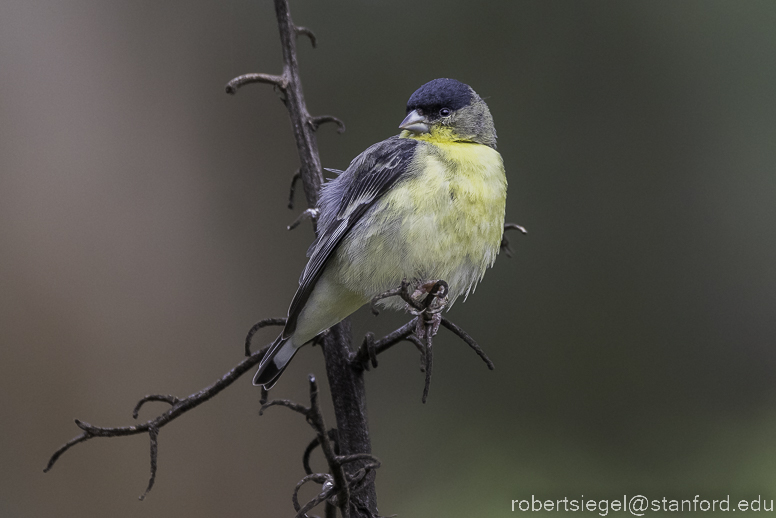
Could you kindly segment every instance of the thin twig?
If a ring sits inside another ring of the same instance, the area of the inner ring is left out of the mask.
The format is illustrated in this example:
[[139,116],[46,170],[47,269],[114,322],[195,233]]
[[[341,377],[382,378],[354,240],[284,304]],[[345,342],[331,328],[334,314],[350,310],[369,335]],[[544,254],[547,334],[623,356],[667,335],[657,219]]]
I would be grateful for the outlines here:
[[284,92],[287,90],[289,81],[285,75],[275,75],[259,73],[249,73],[237,77],[229,81],[225,88],[226,94],[234,95],[237,93],[238,89],[245,85],[255,83],[271,84],[278,88]]
[[308,28],[300,26],[294,26],[294,30],[297,36],[302,35],[308,36],[310,40],[313,48],[317,48],[317,39],[314,33]]
[[338,118],[330,115],[320,116],[310,117],[309,120],[310,124],[312,125],[314,130],[317,130],[322,124],[327,123],[334,123],[338,126],[337,133],[341,134],[345,132],[346,128],[344,122]]
[[509,241],[506,235],[506,231],[511,230],[518,230],[525,235],[529,232],[523,226],[513,223],[505,223],[504,228],[504,232],[502,236],[502,240],[500,246],[500,248],[506,255],[509,258],[513,257],[511,249],[509,245]]
[[98,427],[76,419],[75,423],[83,432],[72,439],[59,448],[51,457],[44,471],[50,471],[61,455],[77,444],[84,442],[96,437],[120,437],[148,433],[151,443],[150,457],[151,469],[151,475],[147,488],[140,498],[144,498],[154,485],[157,467],[158,447],[157,440],[160,429],[182,415],[210,399],[235,382],[238,378],[258,364],[264,356],[267,349],[263,348],[242,361],[213,384],[185,398],[177,398],[173,396],[157,395],[144,396],[135,407],[135,411],[139,409],[145,401],[164,401],[172,404],[170,409],[154,418],[137,425],[122,427]]
[[[310,407],[286,400],[274,400],[262,405],[261,411],[272,406],[284,406],[303,415],[316,432],[317,438],[306,448],[303,462],[307,475],[297,484],[293,497],[294,506],[298,517],[306,516],[306,512],[325,500],[335,504],[339,507],[344,517],[350,516],[350,508],[357,505],[351,499],[351,495],[364,487],[364,478],[366,473],[379,467],[380,463],[373,455],[366,453],[343,455],[338,454],[335,442],[332,438],[334,430],[327,431],[318,400],[319,392],[315,376],[309,375],[310,393]],[[324,484],[321,493],[302,507],[298,501],[298,489],[310,480]],[[309,465],[309,454],[316,446],[320,446],[329,467],[330,474],[313,473]],[[361,468],[349,476],[343,467],[346,464],[364,460],[369,461]],[[331,483],[331,488],[325,485]]]
[[133,418],[137,419],[141,408],[146,402],[153,401],[158,401],[165,402],[173,406],[180,401],[177,397],[170,395],[146,395],[138,402],[133,410],[132,415]]
[[[303,456],[303,465],[304,469],[307,474],[312,474],[313,472],[310,466],[310,456],[316,447],[320,446],[320,441],[317,436],[310,443],[305,450]],[[337,430],[333,428],[329,429],[327,433],[329,438],[334,444],[334,450],[336,454],[338,454],[337,437]]]
[[300,170],[298,168],[296,172],[293,176],[291,182],[289,193],[289,199],[288,208],[293,210],[294,206],[294,197],[296,186],[297,181],[301,178]]
[[249,331],[246,337],[245,342],[245,356],[251,356],[250,346],[251,347],[253,337],[261,328],[269,326],[285,326],[287,318],[267,318],[269,319],[264,319],[256,323]]
[[300,223],[306,219],[310,219],[314,227],[315,227],[319,213],[318,209],[307,209],[301,213],[291,224],[287,226],[287,230],[292,230],[296,228]]

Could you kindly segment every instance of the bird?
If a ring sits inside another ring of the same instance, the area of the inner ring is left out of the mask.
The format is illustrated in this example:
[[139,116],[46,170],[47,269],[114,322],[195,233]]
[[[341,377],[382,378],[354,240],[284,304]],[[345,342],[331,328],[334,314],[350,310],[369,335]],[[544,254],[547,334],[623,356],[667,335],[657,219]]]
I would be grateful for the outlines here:
[[[379,295],[406,282],[427,287],[430,280],[444,280],[447,284],[447,310],[460,295],[465,299],[496,260],[503,236],[507,183],[503,161],[496,147],[497,136],[491,113],[485,101],[468,85],[454,79],[438,78],[424,84],[409,97],[399,134],[372,145],[355,158],[346,169],[322,185],[316,210],[318,234],[308,251],[309,258],[290,306],[284,329],[263,356],[252,383],[268,390],[275,384],[299,348]],[[399,310],[406,309],[406,303],[395,297],[381,300],[381,306]]]

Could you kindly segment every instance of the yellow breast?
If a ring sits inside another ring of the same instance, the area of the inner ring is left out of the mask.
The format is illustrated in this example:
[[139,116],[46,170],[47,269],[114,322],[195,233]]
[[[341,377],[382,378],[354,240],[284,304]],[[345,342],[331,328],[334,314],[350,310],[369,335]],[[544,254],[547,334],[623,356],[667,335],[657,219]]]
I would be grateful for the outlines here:
[[393,187],[342,244],[338,260],[348,262],[342,282],[354,288],[366,288],[365,295],[378,293],[397,286],[404,279],[443,279],[449,284],[451,302],[460,295],[468,294],[495,260],[502,239],[507,184],[502,159],[498,152],[485,145],[441,139],[418,139],[427,141],[417,149],[411,177]]

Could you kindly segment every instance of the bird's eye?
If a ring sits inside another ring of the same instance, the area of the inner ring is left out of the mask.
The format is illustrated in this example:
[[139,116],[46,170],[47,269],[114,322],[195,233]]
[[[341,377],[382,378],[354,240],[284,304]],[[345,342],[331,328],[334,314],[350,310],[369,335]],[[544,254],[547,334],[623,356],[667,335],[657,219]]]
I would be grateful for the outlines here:
[[442,108],[439,113],[441,115],[439,116],[445,117],[449,116],[451,114],[451,110],[447,108]]

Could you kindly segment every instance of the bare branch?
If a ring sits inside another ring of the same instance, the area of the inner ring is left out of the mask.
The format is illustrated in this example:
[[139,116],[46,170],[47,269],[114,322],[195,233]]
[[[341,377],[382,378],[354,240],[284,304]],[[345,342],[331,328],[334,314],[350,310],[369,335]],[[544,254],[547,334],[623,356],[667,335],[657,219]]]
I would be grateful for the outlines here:
[[[295,510],[298,512],[297,517],[307,517],[306,512],[325,500],[334,493],[333,483],[331,483],[331,476],[327,474],[317,473],[306,475],[300,482],[297,483],[292,496],[292,500]],[[302,486],[311,481],[325,485],[328,483],[328,489],[324,490],[302,508],[299,503],[298,498],[298,493]]]
[[[316,432],[317,438],[306,448],[303,462],[307,475],[297,484],[293,497],[294,505],[299,517],[306,516],[306,512],[325,500],[338,506],[345,517],[350,516],[351,505],[358,507],[357,503],[351,502],[351,494],[363,488],[365,474],[370,470],[374,470],[381,464],[373,455],[366,453],[339,455],[336,450],[335,443],[332,439],[333,430],[327,431],[318,400],[319,395],[317,382],[314,376],[310,374],[309,378],[310,392],[310,408],[287,400],[275,400],[263,405],[262,410],[274,405],[285,406],[303,415]],[[323,484],[321,493],[305,505],[301,507],[298,502],[298,491],[300,487],[310,481],[315,481]],[[312,473],[309,463],[310,452],[320,445],[331,474]],[[342,465],[363,460],[369,461],[362,468],[351,475],[347,475]]]
[[150,426],[148,431],[150,440],[150,467],[151,473],[147,487],[143,494],[139,498],[142,502],[145,498],[152,488],[155,482],[157,469],[158,447],[158,429],[152,426]]
[[312,48],[317,48],[317,39],[314,33],[309,29],[305,27],[299,26],[294,26],[294,30],[297,36],[302,35],[308,36],[311,42]]
[[288,408],[305,416],[309,415],[310,408],[304,406],[285,399],[276,399],[263,404],[259,411],[259,415],[263,415],[263,412],[268,408],[274,406],[282,406]]
[[173,406],[179,402],[179,400],[177,397],[170,395],[146,395],[138,402],[133,410],[132,414],[133,418],[137,419],[141,408],[146,402],[153,401],[158,401],[165,402]]
[[245,342],[245,356],[250,356],[251,354],[250,349],[252,342],[253,337],[257,331],[264,327],[271,326],[284,326],[286,323],[286,318],[267,318],[269,319],[264,319],[256,323],[249,331],[246,337]]
[[323,124],[326,123],[334,123],[338,126],[337,133],[341,134],[345,132],[346,128],[344,122],[338,118],[333,116],[327,115],[322,116],[310,117],[309,121],[315,131]]
[[307,219],[310,219],[315,227],[319,213],[318,209],[307,209],[301,213],[291,224],[287,226],[287,230],[292,230],[301,224],[301,222]]
[[[310,466],[310,456],[316,447],[320,446],[320,442],[317,436],[315,437],[307,447],[304,452],[303,457],[303,466],[305,471],[308,475],[313,473],[313,472]],[[338,454],[337,437],[337,430],[334,428],[328,430],[327,434],[329,438],[334,446],[334,450],[336,454]]]
[[527,235],[527,230],[523,226],[513,223],[505,223],[504,228],[505,231],[510,230],[519,230],[522,234]]
[[301,170],[297,169],[296,173],[293,175],[289,192],[289,199],[288,208],[293,210],[294,206],[294,196],[297,182],[301,177],[300,171]]
[[226,93],[230,95],[236,94],[238,89],[245,85],[255,83],[271,84],[278,88],[284,92],[287,90],[289,81],[285,75],[273,75],[261,73],[249,73],[237,77],[228,82],[225,88]]
[[372,333],[367,334],[362,345],[356,353],[352,354],[350,360],[353,366],[363,365],[366,361],[371,359],[373,367],[377,367],[377,360],[376,356],[398,343],[404,340],[410,335],[416,327],[417,316],[406,324],[379,340],[375,341]]
[[50,471],[61,455],[75,445],[89,440],[96,437],[120,437],[148,433],[151,443],[151,477],[146,490],[140,498],[144,498],[154,485],[157,466],[158,444],[158,433],[160,429],[185,413],[210,399],[232,384],[245,373],[257,365],[265,355],[267,349],[264,348],[245,359],[214,383],[207,387],[185,398],[177,398],[173,396],[157,395],[149,395],[142,398],[135,407],[135,412],[147,401],[162,401],[172,404],[170,409],[154,418],[140,424],[126,427],[98,427],[76,419],[75,423],[83,432],[60,447],[51,457],[44,472]]
[[500,246],[500,248],[506,255],[509,258],[513,257],[511,249],[509,245],[509,241],[506,235],[506,231],[511,230],[518,230],[525,235],[529,232],[522,226],[514,223],[506,223],[504,226],[504,232]]

